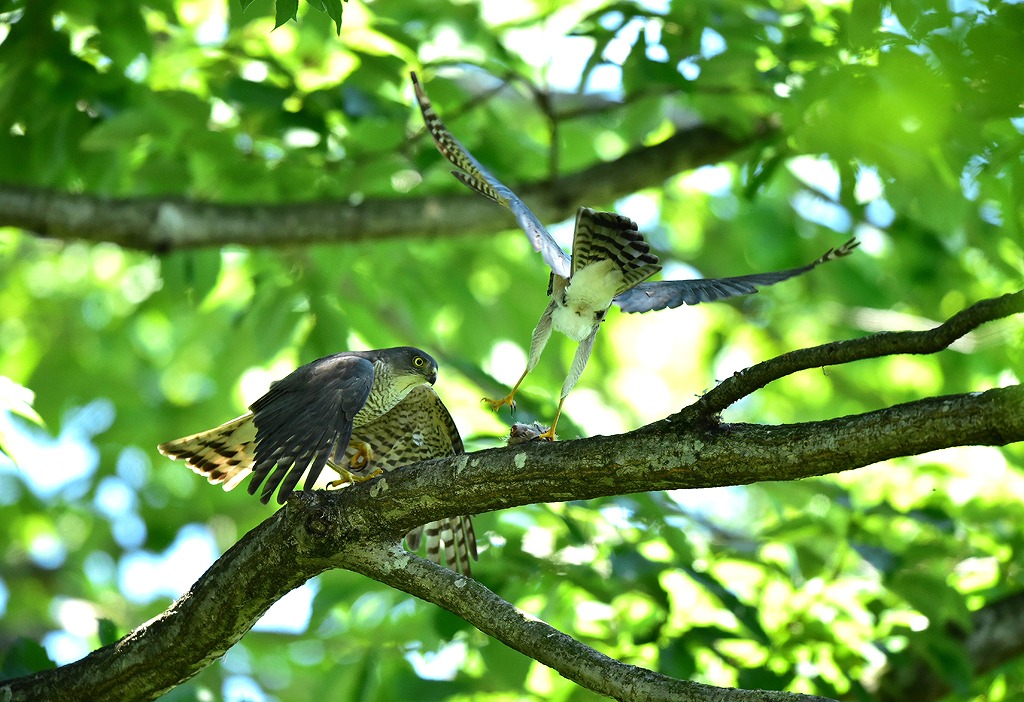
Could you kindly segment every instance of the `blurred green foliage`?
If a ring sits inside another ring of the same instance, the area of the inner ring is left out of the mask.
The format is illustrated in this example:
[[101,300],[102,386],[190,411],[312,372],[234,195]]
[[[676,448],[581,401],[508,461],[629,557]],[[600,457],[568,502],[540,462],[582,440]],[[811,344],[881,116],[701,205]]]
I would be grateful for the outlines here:
[[[680,126],[702,121],[739,134],[765,134],[756,147],[616,202],[579,203],[618,209],[639,220],[672,274],[731,275],[801,265],[855,233],[865,242],[856,256],[737,303],[610,319],[560,427],[568,437],[626,430],[665,416],[736,369],[786,350],[883,329],[921,328],[979,299],[1021,288],[1024,5],[995,3],[770,2],[467,3],[384,0],[342,3],[152,1],[143,4],[1,0],[0,10],[0,183],[123,197],[163,195],[242,204],[390,197],[459,190],[412,109],[408,69],[418,69],[451,129],[507,183],[543,180],[664,140]],[[14,461],[0,464],[0,673],[7,678],[75,658],[159,614],[215,556],[270,513],[243,491],[224,493],[155,453],[155,444],[229,420],[294,365],[346,348],[417,344],[441,359],[440,391],[474,449],[498,444],[507,424],[478,403],[518,376],[548,276],[521,234],[270,249],[189,250],[154,256],[107,245],[48,240],[0,228],[0,446]],[[947,450],[818,480],[536,506],[477,517],[483,549],[476,576],[504,598],[618,659],[710,683],[859,697],[890,652],[910,650],[929,661],[961,699],[1013,699],[1024,690],[1024,665],[1017,661],[976,676],[948,627],[965,626],[970,611],[1022,588],[1024,448]],[[345,571],[317,577],[309,603],[284,610],[293,632],[254,631],[217,663],[168,695],[168,699],[585,700],[595,697],[449,615]],[[1018,320],[984,327],[948,352],[925,358],[890,358],[786,378],[730,409],[725,421],[796,422],[861,412],[934,394],[966,392],[1019,382],[1024,346]],[[520,417],[549,419],[573,348],[557,339],[521,394]],[[181,577],[166,583],[165,555]],[[513,90],[491,94],[503,79]]]

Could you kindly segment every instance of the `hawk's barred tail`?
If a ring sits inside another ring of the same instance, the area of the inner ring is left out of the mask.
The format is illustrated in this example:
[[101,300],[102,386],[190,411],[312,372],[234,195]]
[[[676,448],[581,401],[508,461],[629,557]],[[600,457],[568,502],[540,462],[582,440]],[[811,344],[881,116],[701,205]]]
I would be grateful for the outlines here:
[[254,442],[256,431],[251,412],[215,428],[196,434],[160,444],[157,449],[168,458],[185,460],[189,468],[198,474],[205,476],[211,484],[221,484],[225,491],[231,490],[252,471],[254,456]]
[[[405,537],[409,550],[417,552],[425,539],[427,559],[440,565],[445,564],[449,569],[467,576],[471,576],[471,560],[478,560],[475,535],[470,517],[463,516],[429,523],[411,530]],[[442,549],[444,553],[444,561],[442,562]]]
[[661,269],[657,256],[650,252],[650,246],[637,229],[637,225],[629,218],[610,212],[598,212],[582,206],[577,213],[573,245],[572,268],[574,273],[593,263],[610,259],[622,275],[623,282],[616,294],[633,287]]

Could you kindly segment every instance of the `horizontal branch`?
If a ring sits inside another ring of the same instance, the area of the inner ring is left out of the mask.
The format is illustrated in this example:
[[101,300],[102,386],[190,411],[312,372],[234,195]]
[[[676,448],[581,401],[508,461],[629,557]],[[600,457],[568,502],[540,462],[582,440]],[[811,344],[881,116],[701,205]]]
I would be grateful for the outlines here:
[[[357,203],[333,202],[227,205],[176,198],[111,198],[0,184],[0,226],[16,226],[46,237],[114,243],[129,248],[156,252],[231,244],[251,246],[278,246],[403,238],[487,234],[512,228],[514,222],[503,209],[469,191],[455,195],[367,198]],[[730,157],[759,137],[739,139],[714,128],[701,126],[683,130],[658,145],[639,148],[611,162],[601,162],[579,172],[544,183],[521,184],[516,188],[542,221],[557,222],[572,216],[580,204],[605,204],[644,188],[657,186],[673,175]]]
[[[594,437],[564,442],[534,442],[430,461],[399,469],[374,481],[375,498],[371,514],[384,518],[378,529],[393,528],[396,536],[419,524],[460,514],[492,511],[541,502],[582,500],[649,491],[738,485],[771,480],[794,480],[856,469],[893,458],[914,455],[955,446],[976,445],[1000,446],[1024,440],[1024,386],[1018,385],[982,392],[934,397],[862,414],[815,422],[772,426],[748,424],[693,425],[670,418],[626,434]],[[351,503],[362,486],[330,498],[345,501],[344,511],[360,510],[360,504]]]

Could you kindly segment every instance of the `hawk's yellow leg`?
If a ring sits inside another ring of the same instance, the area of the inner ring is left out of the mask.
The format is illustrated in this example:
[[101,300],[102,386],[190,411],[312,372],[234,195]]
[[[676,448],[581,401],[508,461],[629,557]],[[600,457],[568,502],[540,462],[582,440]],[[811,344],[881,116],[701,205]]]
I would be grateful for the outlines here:
[[357,451],[349,460],[349,470],[339,465],[332,464],[332,469],[338,472],[342,477],[329,483],[329,487],[335,488],[350,483],[356,483],[368,481],[382,474],[384,469],[378,468],[367,475],[361,475],[351,471],[363,471],[373,458],[373,451],[369,444],[352,441],[349,445]]
[[537,436],[535,440],[556,441],[556,435],[555,431],[565,399],[564,395],[560,400],[555,416],[549,429]]
[[511,410],[514,412],[516,406],[514,398],[521,384],[530,371],[529,367],[524,372],[508,394],[503,398],[496,400],[488,398],[483,398],[482,401],[488,403],[492,410],[496,411],[505,405],[509,405]]

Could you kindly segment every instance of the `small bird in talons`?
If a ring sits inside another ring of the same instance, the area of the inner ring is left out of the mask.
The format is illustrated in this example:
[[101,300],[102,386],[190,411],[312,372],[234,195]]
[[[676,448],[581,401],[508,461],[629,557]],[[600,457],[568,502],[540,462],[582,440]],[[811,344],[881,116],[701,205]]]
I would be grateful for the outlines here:
[[597,332],[610,307],[614,304],[626,312],[645,312],[726,299],[758,292],[757,286],[767,286],[803,274],[822,264],[850,254],[860,243],[854,238],[827,252],[810,264],[781,271],[713,279],[645,281],[661,268],[635,223],[626,217],[582,207],[577,211],[571,258],[558,244],[539,220],[514,192],[496,178],[453,136],[433,109],[428,97],[413,72],[412,80],[416,96],[426,127],[441,154],[458,169],[451,172],[463,184],[510,210],[535,249],[551,269],[548,288],[549,302],[533,332],[526,370],[506,397],[494,400],[485,399],[495,411],[506,404],[515,409],[514,397],[525,378],[536,365],[553,329],[564,334],[579,344],[573,363],[563,384],[559,404],[550,428],[535,438],[553,440],[564,402],[586,366]]
[[545,435],[549,428],[538,422],[534,422],[530,424],[515,422],[510,427],[509,435],[506,440],[506,446],[518,445],[538,440],[554,440],[552,439],[547,439]]

